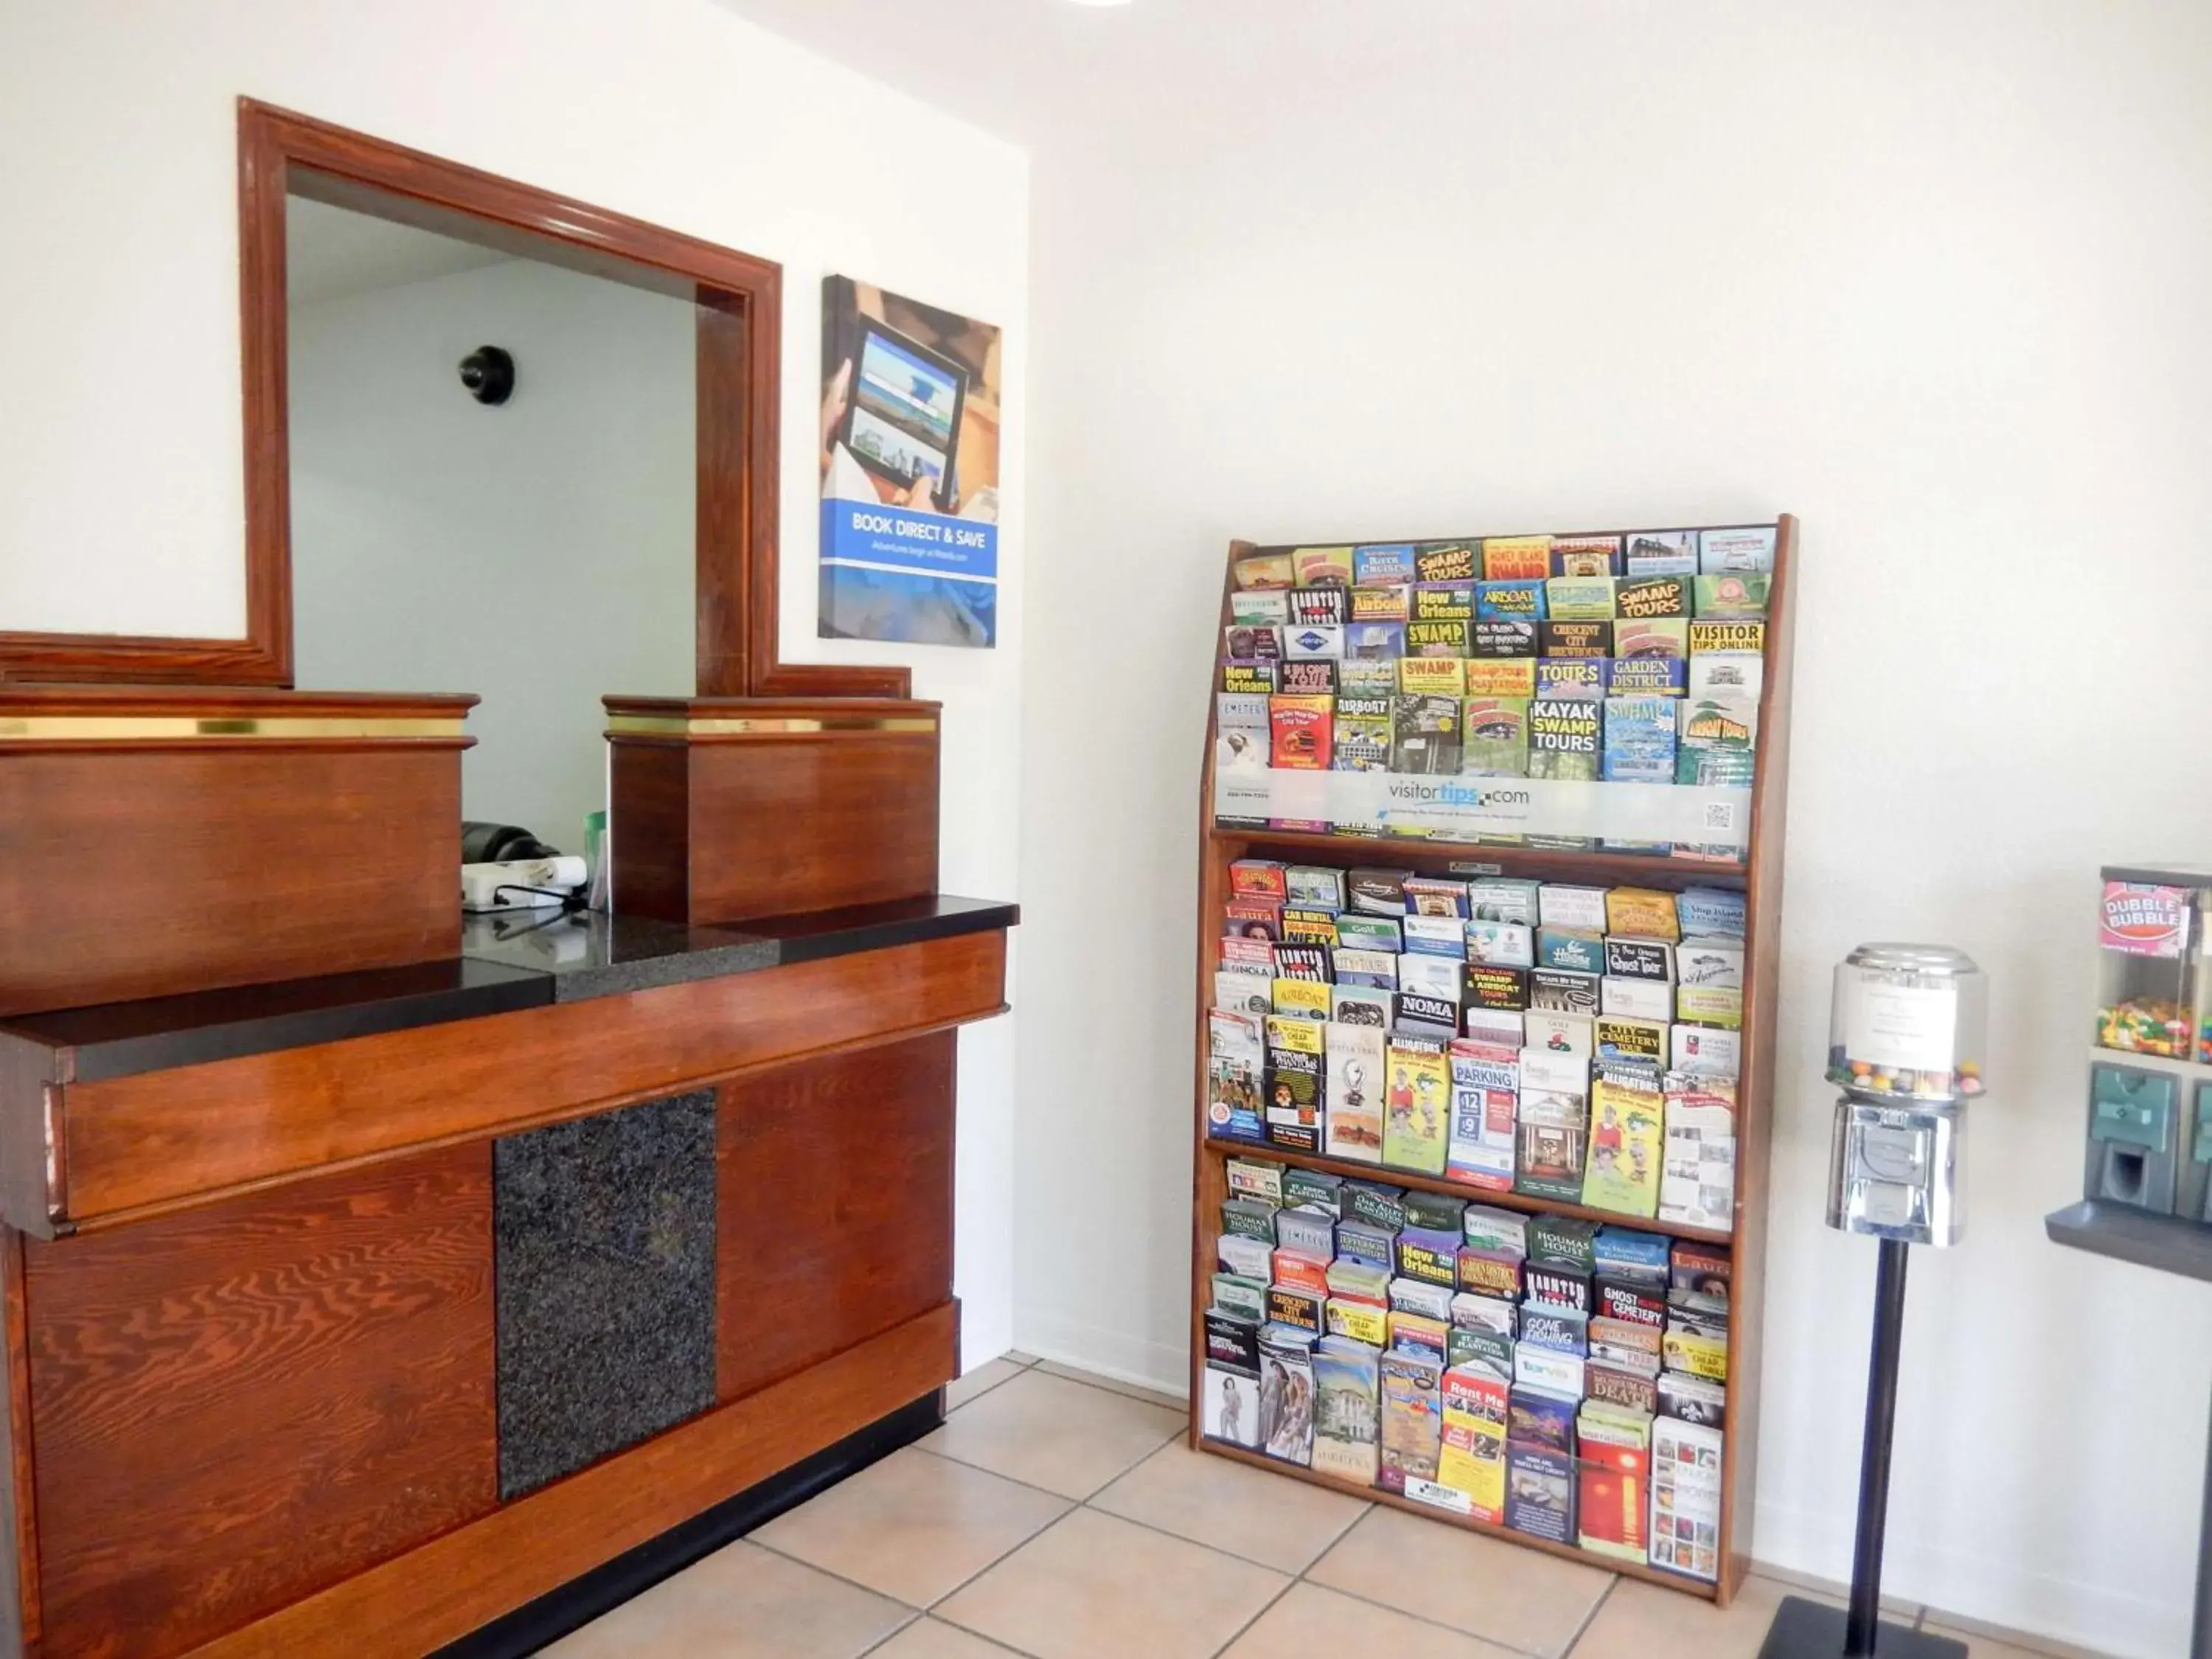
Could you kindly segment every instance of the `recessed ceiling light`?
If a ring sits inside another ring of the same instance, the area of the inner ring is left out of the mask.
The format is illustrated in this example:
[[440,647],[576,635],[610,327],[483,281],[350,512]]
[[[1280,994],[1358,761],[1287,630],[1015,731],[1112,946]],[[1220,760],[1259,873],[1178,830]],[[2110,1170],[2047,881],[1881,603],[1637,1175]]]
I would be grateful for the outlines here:
[[1130,0],[1075,0],[1075,3],[1093,7],[1113,7],[1130,4]]

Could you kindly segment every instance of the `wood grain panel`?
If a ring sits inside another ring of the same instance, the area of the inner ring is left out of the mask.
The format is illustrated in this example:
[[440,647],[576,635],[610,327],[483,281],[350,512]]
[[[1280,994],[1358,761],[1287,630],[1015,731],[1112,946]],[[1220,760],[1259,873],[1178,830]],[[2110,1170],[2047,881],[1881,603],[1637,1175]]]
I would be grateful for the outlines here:
[[27,1012],[414,962],[458,953],[460,924],[454,895],[460,818],[459,742],[295,747],[242,738],[235,744],[51,751],[46,744],[0,754],[0,1014]]
[[1719,1550],[1725,1566],[1720,1601],[1726,1606],[1751,1570],[1753,1547],[1765,1267],[1773,1117],[1786,824],[1798,521],[1787,514],[1779,520],[1775,567],[1770,592],[1768,647],[1759,714],[1760,746],[1749,846],[1742,1077],[1739,1103],[1729,1389],[1723,1415],[1726,1465]]
[[[1224,1166],[1219,1158],[1207,1156],[1211,1010],[1213,1006],[1218,940],[1229,890],[1228,864],[1246,854],[1241,846],[1231,848],[1214,827],[1216,746],[1215,718],[1208,715],[1200,763],[1197,843],[1200,853],[1194,981],[1193,1218],[1188,1400],[1201,1402],[1206,1350],[1204,1314],[1212,1299],[1206,1290],[1216,1270],[1219,1206],[1226,1195]],[[1237,562],[1256,550],[1254,544],[1232,539],[1224,570],[1218,614],[1224,626],[1229,618]],[[1202,1411],[1194,1408],[1189,1412],[1186,1442],[1195,1449],[1201,1439]]]
[[68,1162],[67,1215],[79,1223],[222,1191],[319,1166],[555,1121],[838,1048],[915,1036],[1003,1011],[1006,935],[996,930],[585,1001],[66,1087],[61,1103]]
[[[701,289],[696,302],[695,351],[696,461],[695,690],[701,696],[744,696],[749,691],[748,663],[752,647],[750,621],[758,603],[754,586],[758,564],[747,552],[754,543],[747,487],[751,475],[746,451],[752,416],[754,313],[747,295]],[[776,436],[769,439],[769,491],[775,492]],[[780,416],[772,410],[767,416],[771,434],[779,429]]]
[[817,1452],[948,1382],[957,1374],[957,1307],[949,1303],[781,1383],[713,1412],[191,1653],[191,1659],[307,1659],[307,1656],[343,1655],[346,1659],[415,1659]]
[[944,1031],[905,1042],[786,1066],[722,1089],[718,1147],[718,1392],[724,1401],[739,1397],[896,1325],[949,1298],[952,1282],[955,1032]]
[[95,1237],[27,1244],[25,1294],[46,1659],[161,1659],[255,1620],[492,1510],[495,1489],[490,1148],[481,1146],[441,1152]]
[[617,908],[669,921],[714,925],[933,895],[938,875],[940,704],[877,698],[652,698],[607,696],[611,726],[613,835],[626,850],[615,862]]
[[0,674],[23,683],[64,681],[73,684],[124,682],[143,684],[283,685],[289,680],[289,667],[278,661],[269,638],[255,635],[237,639],[0,630]]
[[36,1656],[41,1650],[43,1627],[31,1430],[24,1285],[25,1238],[13,1229],[0,1229],[0,1363],[4,1363],[6,1410],[0,1429],[5,1443],[0,1448],[0,1655]]
[[690,757],[688,745],[681,742],[617,741],[610,744],[611,828],[623,848],[613,868],[613,902],[617,913],[677,922],[690,922]]
[[933,893],[938,879],[939,738],[931,733],[779,735],[757,742],[699,742],[690,745],[690,921],[708,924],[889,901]]

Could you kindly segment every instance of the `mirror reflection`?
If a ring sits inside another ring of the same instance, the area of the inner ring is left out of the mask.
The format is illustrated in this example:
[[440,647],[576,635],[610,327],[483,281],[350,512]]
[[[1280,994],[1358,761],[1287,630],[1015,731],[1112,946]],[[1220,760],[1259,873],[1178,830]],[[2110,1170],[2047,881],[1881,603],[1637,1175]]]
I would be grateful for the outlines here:
[[685,300],[516,252],[513,232],[477,241],[399,222],[411,211],[394,200],[392,217],[293,194],[287,203],[289,474],[296,683],[301,689],[471,691],[483,698],[468,723],[478,743],[464,758],[464,818],[523,828],[560,852],[583,852],[585,818],[605,804],[603,692],[690,696],[695,683],[696,307]]

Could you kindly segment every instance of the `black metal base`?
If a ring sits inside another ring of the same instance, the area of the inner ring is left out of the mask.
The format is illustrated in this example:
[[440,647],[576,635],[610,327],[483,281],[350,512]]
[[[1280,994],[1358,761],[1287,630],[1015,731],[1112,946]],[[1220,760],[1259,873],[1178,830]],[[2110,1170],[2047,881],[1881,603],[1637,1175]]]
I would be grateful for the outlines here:
[[730,1542],[942,1425],[942,1391],[933,1391],[833,1445],[436,1651],[429,1659],[524,1659]]
[[[1844,1609],[1792,1595],[1783,1601],[1759,1653],[1759,1659],[1841,1659],[1845,1651],[1847,1614]],[[1884,1621],[1879,1625],[1873,1659],[1966,1659],[1969,1650],[1963,1641]]]

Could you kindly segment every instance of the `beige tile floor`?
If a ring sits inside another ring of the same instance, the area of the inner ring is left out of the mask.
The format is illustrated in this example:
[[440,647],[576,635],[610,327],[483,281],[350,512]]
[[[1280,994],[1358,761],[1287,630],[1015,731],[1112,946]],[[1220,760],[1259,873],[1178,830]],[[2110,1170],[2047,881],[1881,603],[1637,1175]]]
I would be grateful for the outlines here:
[[[1419,1653],[1435,1659],[1754,1659],[1778,1600],[1796,1586],[1756,1574],[1725,1613],[1698,1600],[1186,1449],[1181,1404],[1151,1392],[1011,1353],[954,1383],[945,1426],[686,1570],[544,1651],[549,1659],[1340,1659],[1354,1652]],[[2040,1651],[1960,1628],[1972,1659],[2045,1659]],[[1892,1604],[1892,1616],[1945,1628],[1918,1606]]]

